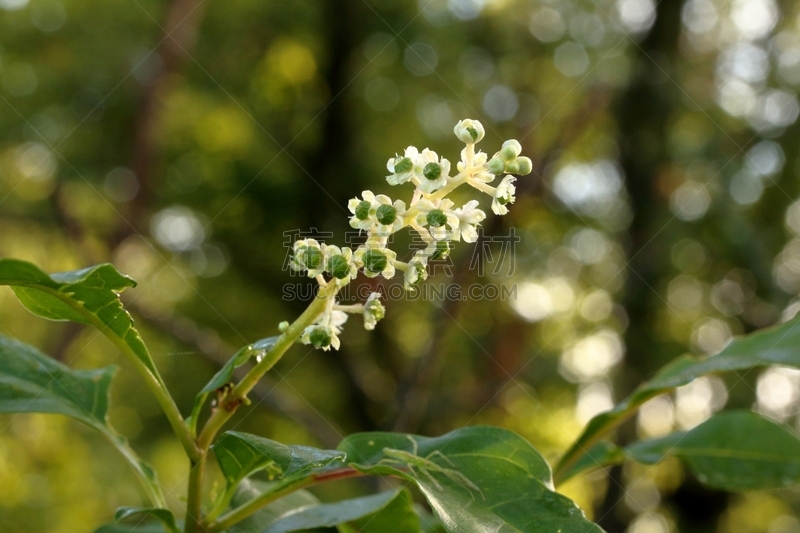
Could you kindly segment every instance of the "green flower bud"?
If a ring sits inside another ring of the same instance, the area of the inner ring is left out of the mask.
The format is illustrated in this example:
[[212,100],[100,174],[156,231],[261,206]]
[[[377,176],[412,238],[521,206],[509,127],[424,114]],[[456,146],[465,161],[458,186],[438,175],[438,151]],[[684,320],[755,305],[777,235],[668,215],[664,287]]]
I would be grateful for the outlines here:
[[423,174],[426,179],[433,181],[439,179],[442,171],[441,166],[437,163],[427,163],[423,169]]
[[504,173],[505,169],[505,161],[497,156],[493,156],[489,161],[487,166],[490,173],[497,175]]
[[384,253],[378,250],[369,250],[364,253],[363,257],[364,267],[371,272],[376,273],[380,273],[386,268],[388,259]]
[[283,321],[279,323],[278,328],[281,333],[283,333],[287,331],[288,330],[290,325],[288,321]]
[[319,349],[327,347],[331,344],[331,338],[327,331],[323,328],[316,328],[309,334],[309,339],[311,343],[315,348]]
[[513,160],[518,157],[522,150],[520,143],[517,141],[512,139],[504,142],[502,146],[500,153],[501,158],[508,162]]
[[355,212],[356,217],[360,220],[367,220],[371,206],[370,202],[366,201],[361,201],[357,206]]
[[319,268],[322,264],[323,260],[323,253],[318,249],[309,247],[304,250],[303,256],[303,261],[306,267],[311,270]]
[[376,217],[379,223],[385,225],[389,225],[394,223],[396,219],[396,210],[393,206],[384,204],[379,206],[376,212]]
[[435,209],[430,211],[427,215],[426,219],[429,225],[437,228],[442,226],[446,224],[447,218],[443,211],[439,209]]
[[519,164],[517,160],[509,161],[506,165],[506,172],[512,174],[518,174],[520,169]]
[[410,158],[401,156],[395,159],[394,168],[394,173],[398,174],[410,171],[413,167],[413,162]]
[[529,157],[518,157],[517,162],[519,167],[518,172],[519,175],[526,175],[532,173],[532,163]]
[[330,258],[328,265],[330,274],[338,279],[345,279],[350,273],[350,264],[344,256],[340,255],[335,255]]

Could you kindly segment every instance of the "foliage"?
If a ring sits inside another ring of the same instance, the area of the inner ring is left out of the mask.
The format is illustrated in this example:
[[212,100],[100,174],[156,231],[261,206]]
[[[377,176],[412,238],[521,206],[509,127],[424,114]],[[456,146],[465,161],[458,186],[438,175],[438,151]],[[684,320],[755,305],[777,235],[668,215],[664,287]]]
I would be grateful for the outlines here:
[[[519,180],[515,208],[502,224],[490,216],[477,246],[456,245],[442,279],[464,287],[502,282],[519,288],[516,300],[398,301],[374,336],[350,328],[338,353],[307,353],[296,347],[245,397],[255,408],[239,408],[229,429],[323,449],[335,448],[342,434],[391,429],[410,434],[441,435],[468,422],[513,428],[551,461],[571,445],[582,424],[631,393],[679,354],[718,353],[733,338],[790,319],[797,309],[800,219],[797,199],[797,3],[768,0],[653,2],[560,0],[556,2],[342,2],[299,5],[243,0],[222,6],[205,2],[99,3],[93,0],[6,0],[0,7],[0,255],[23,258],[52,273],[110,261],[143,283],[121,295],[161,375],[142,387],[130,368],[148,361],[127,356],[110,389],[108,416],[170,490],[184,481],[191,439],[229,383],[237,383],[267,350],[234,352],[308,304],[308,280],[286,280],[288,229],[333,228],[337,245],[348,225],[341,213],[355,190],[392,191],[372,178],[387,156],[409,144],[447,143],[455,117],[482,115],[488,143],[515,136],[533,160],[533,180]],[[568,452],[569,469],[555,468],[559,488],[611,531],[627,529],[754,531],[791,529],[797,498],[792,491],[769,492],[769,505],[745,508],[754,497],[731,497],[697,488],[691,462],[678,455],[651,468],[631,465],[592,472],[599,464],[619,464],[642,440],[661,453],[674,434],[689,435],[720,409],[750,409],[791,429],[796,420],[798,377],[792,368],[743,366],[732,375],[716,359],[640,405],[633,401],[586,430],[595,446]],[[85,532],[112,517],[114,506],[137,503],[131,466],[86,426],[47,416],[7,414],[0,425],[0,530]],[[80,326],[30,320],[5,289],[0,294],[2,334],[25,341],[80,372],[116,363],[114,342]],[[512,225],[520,238],[514,273],[468,268],[475,250],[503,251],[495,237]],[[361,481],[314,488],[325,502],[363,495]],[[654,485],[660,494],[654,510],[621,499],[627,488]],[[224,491],[225,478],[210,465],[205,495],[217,497]],[[167,386],[186,419],[186,432],[171,405],[149,391]],[[166,505],[178,516],[184,513],[186,494],[168,490]],[[393,280],[368,280],[374,291],[392,287]],[[171,435],[174,428],[183,434],[183,452]],[[703,502],[700,515],[685,502]]]

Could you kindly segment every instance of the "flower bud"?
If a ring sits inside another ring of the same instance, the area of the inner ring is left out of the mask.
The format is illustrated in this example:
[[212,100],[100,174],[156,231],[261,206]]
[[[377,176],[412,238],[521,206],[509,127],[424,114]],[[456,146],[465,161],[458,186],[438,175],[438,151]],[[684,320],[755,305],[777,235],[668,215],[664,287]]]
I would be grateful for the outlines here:
[[338,279],[344,279],[350,275],[351,266],[348,260],[342,255],[335,255],[330,258],[328,265],[328,268],[331,275]]
[[526,175],[532,173],[532,163],[529,157],[518,157],[517,162],[519,167],[518,174],[521,175]]
[[455,127],[454,130],[455,135],[463,142],[469,144],[473,144],[482,140],[485,135],[485,131],[482,125],[479,121],[470,119],[465,119],[458,122]]
[[387,256],[382,252],[378,250],[369,250],[364,253],[363,258],[364,268],[373,273],[380,273],[387,267]]
[[522,150],[521,146],[519,142],[513,139],[504,142],[501,149],[500,153],[500,157],[507,162],[509,162],[517,158]]
[[368,218],[371,207],[371,203],[367,201],[360,201],[355,209],[355,216],[360,220],[365,220]]
[[433,209],[427,214],[426,219],[427,223],[431,226],[437,228],[443,226],[447,223],[447,217],[441,209]]
[[331,343],[331,336],[325,328],[321,327],[317,327],[312,330],[309,335],[309,341],[314,347],[318,349],[328,347]]
[[505,161],[497,156],[493,156],[489,161],[487,165],[488,170],[491,174],[498,175],[504,173],[505,169]]
[[385,225],[389,225],[394,223],[397,217],[397,212],[395,208],[391,205],[384,204],[379,206],[376,212],[376,217],[379,223]]
[[518,174],[520,169],[519,164],[517,160],[512,160],[506,164],[506,172],[510,174]]
[[439,179],[442,173],[441,166],[437,163],[427,163],[423,169],[423,176],[429,180],[433,181]]

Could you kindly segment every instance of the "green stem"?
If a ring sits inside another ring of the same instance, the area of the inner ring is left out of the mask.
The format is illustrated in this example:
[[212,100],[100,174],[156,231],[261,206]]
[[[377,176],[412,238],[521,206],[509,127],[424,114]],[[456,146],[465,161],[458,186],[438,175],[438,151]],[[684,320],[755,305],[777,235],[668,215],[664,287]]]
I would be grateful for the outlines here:
[[248,517],[267,505],[291,493],[306,487],[323,482],[362,476],[364,474],[350,467],[341,469],[283,482],[274,487],[271,491],[260,494],[246,503],[224,515],[217,521],[207,525],[209,533],[217,533],[225,530]]
[[109,327],[81,305],[70,298],[65,298],[63,293],[43,286],[19,283],[20,286],[27,286],[53,295],[86,318],[88,323],[95,327],[115,345],[128,359],[143,378],[160,405],[168,420],[173,430],[188,456],[193,460],[197,460],[201,454],[189,429],[172,397],[167,390],[165,385],[156,368],[151,369],[146,366],[124,339],[120,337]]
[[198,448],[190,430],[183,418],[174,400],[165,387],[156,370],[150,371],[127,344],[124,340],[114,335],[108,334],[109,329],[101,324],[96,327],[120,349],[133,364],[142,376],[164,412],[176,436],[190,459],[197,462],[202,456],[202,452]]
[[236,492],[237,486],[231,486],[226,489],[212,509],[205,515],[204,520],[205,523],[212,523],[223,513],[230,503],[231,500]]
[[247,395],[263,376],[268,371],[276,364],[287,350],[302,334],[305,328],[317,320],[324,311],[329,300],[334,297],[338,289],[334,281],[320,287],[319,292],[303,313],[286,329],[269,352],[245,376],[218,405],[213,411],[196,441],[200,457],[193,461],[190,475],[187,508],[186,533],[194,533],[200,530],[201,524],[200,515],[202,507],[202,487],[206,458],[209,449],[217,433],[235,412],[240,404],[246,401]]
[[315,298],[306,309],[281,335],[272,348],[257,365],[253,367],[216,408],[210,416],[198,438],[198,445],[203,452],[208,449],[217,433],[221,428],[232,416],[240,404],[244,402],[247,395],[263,376],[280,360],[283,355],[296,341],[307,327],[317,320],[324,311],[329,299],[333,297],[338,290],[336,283],[332,282],[321,287]]
[[202,492],[206,458],[206,453],[196,462],[192,460],[189,478],[187,501],[187,507],[185,517],[185,533],[195,533],[206,530],[202,528]]

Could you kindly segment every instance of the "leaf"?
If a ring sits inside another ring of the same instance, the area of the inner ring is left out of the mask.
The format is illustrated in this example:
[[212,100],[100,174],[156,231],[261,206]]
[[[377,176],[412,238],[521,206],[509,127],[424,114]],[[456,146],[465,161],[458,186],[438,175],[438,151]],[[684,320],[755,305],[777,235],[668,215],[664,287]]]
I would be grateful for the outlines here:
[[108,389],[115,370],[112,366],[96,370],[73,370],[41,353],[32,347],[0,335],[0,412],[8,413],[27,412],[35,412],[61,414],[74,418],[94,427],[105,427],[108,407]]
[[621,463],[625,460],[625,452],[614,444],[607,441],[598,442],[576,462],[565,478],[568,479],[578,473],[588,470],[610,466]]
[[107,420],[109,386],[115,371],[113,367],[94,370],[74,370],[43,354],[31,346],[0,335],[0,413],[38,412],[65,415],[80,421],[100,431],[126,458],[145,487],[154,504],[166,505],[154,471],[136,455],[123,438],[116,434],[110,427]]
[[146,524],[136,525],[107,524],[102,526],[94,531],[94,533],[168,533],[160,523],[150,523]]
[[152,359],[129,313],[124,308],[118,296],[121,292],[136,285],[134,280],[120,273],[110,264],[103,264],[81,270],[48,275],[32,263],[8,258],[0,260],[0,285],[9,285],[23,305],[36,315],[53,320],[68,320],[94,326],[118,341],[127,345],[137,358],[163,387],[163,383]]
[[274,336],[257,341],[242,348],[215,374],[209,382],[198,394],[198,396],[207,394],[215,391],[231,381],[235,369],[246,363],[250,358],[262,355],[269,351],[275,344],[280,336]]
[[[354,520],[350,520],[356,531],[360,533],[384,533],[388,531],[395,533],[420,533],[422,528],[420,519],[414,509],[412,497],[407,489],[402,489],[394,491],[395,496],[386,505],[375,512]],[[356,500],[349,500],[332,505],[351,508]]]
[[512,432],[500,428],[478,426],[462,428],[437,438],[391,433],[362,433],[349,436],[338,447],[347,453],[348,462],[361,471],[371,474],[400,476],[417,484],[446,530],[451,533],[464,533],[477,531],[541,533],[589,533],[603,531],[586,519],[580,509],[569,499],[553,491],[550,470],[545,460],[526,440]]
[[333,503],[312,505],[297,511],[292,511],[285,516],[279,518],[261,531],[261,533],[284,533],[315,528],[335,526],[339,524],[352,523],[353,529],[361,533],[420,533],[419,519],[413,511],[411,496],[407,489],[402,488],[392,491],[384,492],[373,495]]
[[[309,492],[302,489],[291,493],[271,503],[247,518],[229,528],[227,533],[262,533],[263,529],[280,518],[298,509],[319,504],[319,500]],[[271,489],[273,483],[245,480],[239,485],[231,503],[232,507],[237,507]]]
[[162,523],[165,529],[170,533],[180,533],[179,527],[172,512],[166,509],[160,508],[148,508],[122,507],[115,512],[114,518],[115,522],[120,522],[126,519],[133,518],[141,521],[148,518],[154,518]]
[[243,365],[253,357],[259,358],[264,356],[276,343],[280,336],[274,336],[257,341],[242,348],[235,353],[231,358],[212,378],[196,396],[188,422],[195,429],[203,405],[209,394],[223,387],[227,384],[231,382],[235,369]]
[[688,432],[674,433],[663,438],[636,443],[627,447],[626,454],[639,462],[653,464],[668,456],[675,456],[684,461],[704,484],[725,490],[737,491],[786,487],[800,483],[800,441],[795,434],[783,426],[750,411],[738,410],[718,414]]
[[322,468],[334,462],[343,461],[345,457],[343,452],[332,450],[323,450],[311,447],[295,445],[287,445],[251,434],[230,431],[223,434],[213,446],[213,450],[229,488],[236,486],[240,481],[258,471],[268,469],[275,478],[282,478]]
[[581,435],[564,455],[556,468],[556,480],[560,482],[579,472],[574,467],[580,456],[590,449],[602,436],[612,430],[637,411],[639,407],[649,399],[689,383],[699,377],[718,372],[745,370],[764,365],[777,364],[800,368],[800,316],[787,322],[746,336],[735,338],[719,353],[711,357],[700,359],[687,356],[681,357],[662,368],[652,379],[639,386],[633,394],[609,411],[598,415],[591,419]]
[[426,509],[419,504],[415,504],[414,509],[418,516],[420,521],[421,529],[422,533],[444,533],[445,531],[439,519],[437,518]]

